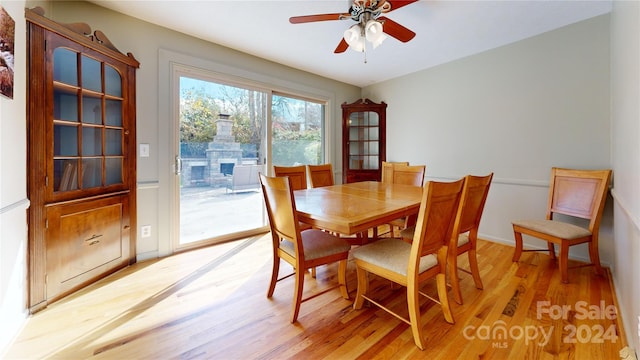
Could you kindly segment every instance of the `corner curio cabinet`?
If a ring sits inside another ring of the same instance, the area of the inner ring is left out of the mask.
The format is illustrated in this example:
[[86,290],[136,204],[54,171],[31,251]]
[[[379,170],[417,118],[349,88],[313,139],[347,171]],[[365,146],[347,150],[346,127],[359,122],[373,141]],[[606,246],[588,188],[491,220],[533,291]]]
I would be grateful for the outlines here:
[[387,105],[383,102],[377,104],[368,99],[361,99],[351,104],[342,103],[343,165],[343,182],[347,183],[363,181],[380,181],[382,161],[385,161],[386,146],[385,142],[386,130],[386,109]]
[[26,9],[25,16],[28,23],[28,141],[29,251],[29,307],[32,313],[70,293],[135,261],[136,160],[135,155],[135,71],[140,65],[133,55],[120,53],[101,31],[92,32],[89,26],[83,23],[61,24],[46,18],[41,8]]

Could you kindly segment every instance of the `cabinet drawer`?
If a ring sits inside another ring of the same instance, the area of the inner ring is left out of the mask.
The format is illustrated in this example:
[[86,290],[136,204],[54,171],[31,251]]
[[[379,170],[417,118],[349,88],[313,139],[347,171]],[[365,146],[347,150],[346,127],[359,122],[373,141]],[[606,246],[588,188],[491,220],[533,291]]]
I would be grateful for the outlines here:
[[87,280],[100,274],[105,270],[116,266],[123,261],[123,253],[127,251],[123,247],[123,233],[127,228],[124,223],[124,215],[126,211],[126,197],[117,197],[109,198],[71,204],[58,205],[48,208],[47,214],[48,226],[46,238],[47,276],[48,274],[47,289],[48,296],[65,291]]

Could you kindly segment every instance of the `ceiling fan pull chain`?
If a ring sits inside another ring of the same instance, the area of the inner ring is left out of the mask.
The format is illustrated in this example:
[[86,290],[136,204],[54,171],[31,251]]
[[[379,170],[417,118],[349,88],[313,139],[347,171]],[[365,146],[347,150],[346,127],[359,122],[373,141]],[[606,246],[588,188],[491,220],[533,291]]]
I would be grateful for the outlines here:
[[364,58],[364,62],[366,65],[367,61],[367,57],[366,54],[367,56],[366,49],[366,42],[365,40],[365,44],[363,48]]

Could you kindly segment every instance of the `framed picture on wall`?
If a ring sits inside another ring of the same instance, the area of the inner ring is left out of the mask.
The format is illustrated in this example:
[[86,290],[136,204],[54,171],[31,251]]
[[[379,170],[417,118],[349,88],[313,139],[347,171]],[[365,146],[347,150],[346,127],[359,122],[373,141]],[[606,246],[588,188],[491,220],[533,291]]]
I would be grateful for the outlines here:
[[15,22],[6,11],[3,7],[0,6],[0,93],[5,96],[11,99],[13,98],[14,76],[14,48]]

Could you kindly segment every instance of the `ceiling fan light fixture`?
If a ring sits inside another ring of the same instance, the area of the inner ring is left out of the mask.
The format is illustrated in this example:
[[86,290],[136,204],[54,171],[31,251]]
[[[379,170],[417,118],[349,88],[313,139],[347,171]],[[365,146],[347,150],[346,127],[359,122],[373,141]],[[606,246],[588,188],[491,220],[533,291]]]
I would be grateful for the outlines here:
[[348,45],[355,51],[362,52],[365,47],[365,38],[361,34],[361,29],[359,24],[357,24],[352,26],[344,32],[344,38]]
[[295,24],[324,21],[341,20],[353,20],[357,24],[344,31],[344,37],[342,38],[333,52],[337,54],[345,52],[350,47],[355,51],[365,53],[365,64],[366,62],[366,42],[368,41],[374,49],[378,46],[389,36],[406,43],[416,35],[413,31],[386,17],[387,13],[418,1],[420,0],[347,0],[348,6],[347,12],[294,16],[289,18],[290,23]]
[[374,49],[384,41],[387,37],[383,31],[383,27],[381,23],[375,20],[369,20],[365,26],[365,35],[366,39],[372,43]]

